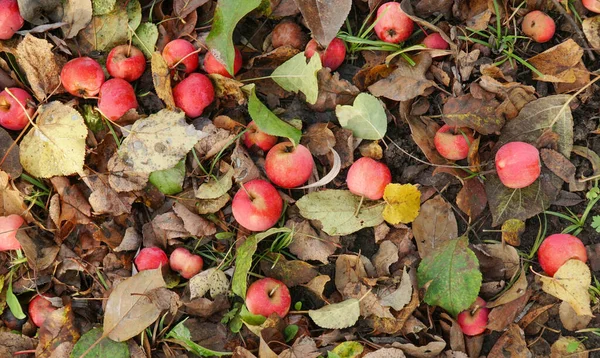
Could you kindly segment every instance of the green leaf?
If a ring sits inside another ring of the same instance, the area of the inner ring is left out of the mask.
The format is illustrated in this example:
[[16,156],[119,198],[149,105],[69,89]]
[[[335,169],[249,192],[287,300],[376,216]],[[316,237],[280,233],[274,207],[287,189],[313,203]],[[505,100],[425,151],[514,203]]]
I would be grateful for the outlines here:
[[238,247],[237,251],[234,274],[232,278],[232,291],[239,296],[245,299],[247,287],[247,276],[252,264],[252,257],[256,251],[257,247],[257,241],[256,236],[250,236]]
[[591,227],[596,230],[596,232],[600,233],[600,215],[594,215],[592,219]]
[[301,215],[305,218],[311,220],[319,220],[325,232],[330,235],[348,235],[366,227],[373,227],[383,222],[383,216],[382,214],[384,207],[376,202],[364,201],[357,216],[356,211],[360,204],[361,198],[346,190],[324,190],[305,195],[300,199],[296,203]]
[[126,8],[129,20],[129,26],[134,32],[138,28],[141,22],[142,18],[142,9],[140,4],[138,0],[132,0],[127,3],[127,8]]
[[133,37],[133,44],[141,50],[144,54],[147,60],[151,58],[158,40],[159,34],[158,28],[154,23],[146,22],[139,25],[135,32],[135,34]]
[[78,34],[77,39],[80,47],[81,53],[86,54],[95,50],[100,51],[107,51],[118,45],[127,43],[130,33],[128,28],[129,20],[127,10],[124,4],[117,4],[112,11],[99,16],[95,15],[90,23],[82,30]]
[[112,11],[115,6],[116,2],[116,0],[92,0],[93,10],[93,15],[95,16],[100,15],[104,15]]
[[271,78],[284,89],[295,93],[302,92],[306,97],[306,101],[311,104],[315,104],[318,96],[318,84],[317,73],[322,67],[321,61],[317,52],[307,64],[304,52],[301,52],[290,59],[281,65],[271,74]]
[[333,353],[340,357],[348,358],[352,358],[360,356],[364,349],[363,345],[358,342],[352,341],[347,341],[342,343],[337,346],[329,353]]
[[195,197],[199,199],[216,199],[227,193],[231,189],[233,184],[232,179],[234,172],[233,166],[222,177],[216,180],[212,176],[208,182],[204,183],[197,189],[195,193]]
[[366,93],[361,93],[355,99],[353,105],[336,105],[336,115],[341,126],[346,129],[352,130],[355,137],[372,140],[377,140],[383,138],[387,129],[387,117],[384,109],[380,101],[375,97]]
[[246,305],[242,305],[242,306],[239,313],[240,318],[248,325],[259,326],[263,324],[266,321],[267,317],[260,315],[256,315],[249,312]]
[[248,109],[250,116],[257,125],[261,131],[265,132],[272,135],[289,138],[291,142],[295,145],[299,144],[302,133],[301,131],[280,119],[274,114],[257,98],[254,83],[243,87],[249,94]]
[[357,321],[360,315],[360,308],[359,299],[351,298],[341,302],[325,306],[317,310],[309,310],[308,313],[312,320],[320,327],[330,329],[343,329],[354,325]]
[[417,275],[419,286],[422,287],[429,284],[423,300],[430,305],[438,306],[446,310],[455,317],[459,313],[469,307],[477,298],[482,282],[482,275],[479,269],[479,263],[473,251],[468,248],[468,238],[465,236],[444,242],[423,258],[418,268]]
[[166,169],[158,171],[152,172],[149,177],[149,182],[159,189],[164,195],[171,195],[179,193],[183,190],[183,181],[185,177],[185,164],[183,159],[172,168]]
[[[95,345],[92,349],[88,351],[85,357],[88,358],[102,358],[106,357],[117,358],[127,358],[131,356],[126,342],[116,342],[108,338],[103,338],[100,342]],[[86,333],[78,340],[73,349],[70,356],[72,358],[79,358],[102,336],[103,332],[102,328],[94,328]]]
[[299,327],[298,325],[292,324],[285,327],[284,332],[285,341],[288,342],[292,341],[292,340],[296,335],[298,333]]
[[257,242],[259,242],[269,236],[280,233],[291,233],[292,231],[290,228],[286,227],[283,227],[279,228],[272,228],[260,233],[257,233],[255,236],[257,240]]
[[231,352],[224,352],[214,351],[203,347],[192,341],[190,332],[188,328],[184,325],[185,321],[183,321],[176,326],[167,334],[167,338],[172,338],[179,344],[185,348],[190,352],[202,357],[211,357],[215,356],[219,357],[224,356],[228,356],[234,354]]
[[213,17],[212,28],[206,40],[206,42],[212,53],[218,60],[225,64],[225,67],[230,74],[234,73],[234,65],[235,51],[232,38],[234,30],[238,22],[247,14],[256,8],[261,4],[261,0],[219,0]]
[[9,278],[9,282],[8,287],[6,293],[6,302],[10,310],[14,317],[18,319],[22,319],[27,318],[23,311],[20,303],[17,298],[14,294],[12,290],[12,272]]

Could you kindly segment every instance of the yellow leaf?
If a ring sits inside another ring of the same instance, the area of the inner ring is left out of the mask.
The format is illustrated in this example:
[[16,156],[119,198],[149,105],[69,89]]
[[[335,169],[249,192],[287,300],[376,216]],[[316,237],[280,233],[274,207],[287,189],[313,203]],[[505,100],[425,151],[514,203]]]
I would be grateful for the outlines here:
[[591,283],[591,275],[590,270],[586,263],[572,258],[560,267],[553,277],[541,277],[543,291],[560,299],[569,303],[578,315],[586,315],[591,316],[592,312],[590,306],[590,298],[588,290]]
[[385,189],[383,197],[387,204],[384,209],[383,214],[384,220],[393,225],[401,223],[410,223],[418,216],[420,207],[420,200],[421,194],[417,187],[411,184],[388,184]]

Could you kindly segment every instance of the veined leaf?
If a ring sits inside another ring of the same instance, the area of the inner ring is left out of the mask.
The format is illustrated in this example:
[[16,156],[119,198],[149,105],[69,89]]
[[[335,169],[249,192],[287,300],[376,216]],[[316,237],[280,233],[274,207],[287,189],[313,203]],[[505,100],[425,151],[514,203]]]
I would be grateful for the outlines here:
[[325,306],[317,310],[309,310],[308,313],[312,320],[320,327],[330,329],[343,329],[354,325],[357,321],[360,315],[360,301],[354,297],[341,302]]
[[353,105],[340,105],[336,106],[336,115],[341,126],[346,129],[352,130],[355,137],[372,140],[377,140],[383,138],[387,130],[387,117],[384,109],[380,101],[375,97],[366,93],[361,93],[355,99]]
[[302,92],[306,97],[306,101],[311,104],[315,104],[318,96],[318,84],[317,73],[322,67],[319,55],[316,51],[314,55],[307,64],[304,52],[301,52],[290,59],[281,65],[272,73],[271,78],[284,89],[295,93]]

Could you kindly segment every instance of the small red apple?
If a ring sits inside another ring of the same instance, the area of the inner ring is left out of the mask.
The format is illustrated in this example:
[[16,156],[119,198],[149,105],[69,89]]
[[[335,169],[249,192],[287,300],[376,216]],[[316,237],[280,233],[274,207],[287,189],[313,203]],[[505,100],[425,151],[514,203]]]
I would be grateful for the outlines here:
[[496,154],[495,159],[496,170],[500,180],[506,187],[515,189],[527,187],[533,183],[541,174],[540,158],[538,149],[530,144],[522,142],[511,142],[502,146]]
[[245,146],[248,148],[253,148],[251,147],[256,146],[264,152],[268,151],[278,142],[278,137],[270,135],[260,130],[255,122],[251,121],[248,125],[243,137]]
[[195,53],[196,49],[192,43],[183,39],[177,39],[168,43],[164,48],[162,54],[162,55],[170,69],[172,68],[177,64],[182,67],[185,73],[187,74],[191,73],[197,69],[199,64],[199,57],[197,53]]
[[137,47],[130,45],[120,45],[113,48],[108,55],[106,64],[107,70],[112,77],[124,79],[129,82],[135,81],[142,76],[146,68],[146,60],[142,51],[140,51]]
[[456,129],[446,124],[439,129],[434,137],[434,144],[438,152],[445,158],[451,160],[461,160],[467,158],[470,145],[474,139],[472,130],[468,128],[460,128]]
[[0,40],[7,40],[11,38],[14,34],[17,31],[23,26],[24,20],[20,13],[18,4],[18,0],[0,0]]
[[169,261],[167,256],[165,252],[161,249],[157,247],[150,247],[141,249],[134,261],[138,271],[150,270],[159,268],[168,265]]
[[308,43],[305,50],[305,56],[310,59],[314,55],[315,51],[319,53],[321,60],[323,66],[328,68],[332,71],[336,70],[344,61],[346,53],[346,48],[343,40],[338,38],[334,38],[330,43],[327,48],[323,51],[320,47],[316,40],[312,39]]
[[290,46],[295,48],[301,50],[305,47],[307,40],[307,36],[302,30],[300,26],[296,23],[291,21],[284,21],[275,26],[272,32],[272,37],[271,41],[274,48],[278,48],[284,46]]
[[432,33],[426,37],[425,38],[422,42],[422,44],[431,49],[436,49],[445,50],[449,48],[449,45],[443,38],[439,33]]
[[99,63],[88,57],[80,57],[67,62],[62,68],[60,76],[61,82],[65,89],[71,94],[78,97],[91,97],[96,96],[99,92],[101,87],[105,80],[105,75]]
[[368,157],[362,157],[353,163],[348,172],[347,177],[347,183],[349,191],[356,195],[363,196],[372,200],[377,200],[382,198],[386,186],[391,183],[391,173],[388,167],[384,164]]
[[169,262],[171,269],[178,272],[183,278],[189,279],[197,274],[202,271],[203,265],[203,260],[201,256],[195,255],[189,252],[190,251],[183,247],[179,247],[174,250],[171,254],[169,258]]
[[281,197],[273,185],[266,181],[259,179],[255,179],[244,184],[242,188],[235,195],[232,201],[232,212],[235,219],[241,226],[251,231],[263,231],[269,229],[278,221],[283,209],[283,202]]
[[137,108],[138,104],[134,90],[130,83],[120,78],[114,78],[107,81],[101,86],[98,101],[98,107],[103,114],[108,118],[112,120],[117,120],[123,116],[128,110]]
[[36,109],[28,107],[28,102],[33,100],[29,93],[19,88],[14,87],[7,89],[12,93],[13,97],[5,90],[0,93],[0,126],[10,130],[20,130],[26,127],[29,122],[28,116],[31,117],[34,113]]
[[469,336],[473,336],[478,335],[484,332],[487,326],[490,309],[486,307],[486,301],[479,297],[478,296],[475,302],[469,309],[458,314],[457,321],[463,333]]
[[577,259],[583,262],[587,262],[587,251],[581,240],[574,236],[567,234],[556,234],[549,236],[543,241],[538,250],[538,260],[544,272],[550,276],[554,276],[557,270],[567,261],[571,259]]
[[412,33],[414,26],[413,22],[401,8],[400,3],[396,2],[389,2],[380,6],[377,13],[376,23],[374,27],[374,31],[381,40],[390,43],[397,43],[402,42],[408,39]]
[[550,40],[553,36],[555,32],[555,23],[552,18],[543,12],[536,10],[528,13],[525,16],[522,23],[522,29],[523,33],[531,38],[535,41],[539,43],[544,43]]
[[583,5],[586,9],[595,13],[600,13],[600,1],[598,0],[582,0],[582,3]]
[[291,303],[291,297],[288,289],[282,281],[267,277],[258,280],[251,284],[248,289],[245,302],[249,312],[253,314],[268,317],[273,313],[275,313],[282,318],[286,316],[289,311]]
[[51,298],[55,296],[54,295],[46,293],[43,295],[37,295],[30,301],[28,309],[29,315],[32,321],[37,327],[41,327],[49,315],[56,310],[57,310],[47,298]]
[[[225,77],[232,78],[232,76],[227,70],[223,64],[209,51],[204,58],[204,70],[209,74],[217,74],[221,75]],[[243,62],[242,56],[240,51],[235,47],[234,70],[234,75],[238,73],[242,66]]]
[[284,188],[292,188],[297,187],[305,183],[309,178],[312,173],[314,163],[311,152],[304,146],[299,143],[296,147],[290,142],[282,142],[272,147],[265,158],[265,169],[267,176],[274,184]]
[[13,214],[12,215],[0,217],[0,251],[17,250],[22,248],[19,242],[16,238],[17,230],[23,225],[24,221],[21,216]]
[[209,78],[202,74],[197,73],[193,73],[178,84],[173,89],[173,94],[175,102],[175,105],[184,111],[188,117],[193,118],[199,117],[207,106],[211,104],[214,99],[215,94],[213,85]]

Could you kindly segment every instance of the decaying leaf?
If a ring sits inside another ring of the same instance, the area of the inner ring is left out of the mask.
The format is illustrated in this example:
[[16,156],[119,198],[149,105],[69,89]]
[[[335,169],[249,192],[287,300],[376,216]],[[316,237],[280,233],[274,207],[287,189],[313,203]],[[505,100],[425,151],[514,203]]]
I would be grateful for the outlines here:
[[293,220],[289,220],[285,226],[293,229],[293,240],[289,247],[290,251],[301,259],[304,260],[316,260],[326,264],[330,255],[334,253],[339,243],[339,236],[320,235],[312,227],[309,221],[294,222]]
[[54,46],[44,39],[40,39],[35,37],[28,33],[17,47],[15,56],[19,65],[25,74],[32,90],[36,98],[41,101],[51,94],[58,94],[64,92],[60,79],[60,72],[62,67],[66,61],[52,51]]
[[346,105],[352,103],[355,97],[360,94],[360,90],[348,81],[340,77],[339,72],[332,72],[329,68],[325,67],[317,73],[318,83],[318,96],[315,104],[310,105],[310,108],[318,112],[324,112],[330,110],[334,110],[337,105]]
[[19,147],[11,137],[7,131],[0,127],[0,171],[3,171],[13,178],[17,178],[21,175],[22,171],[22,167],[19,161],[19,155],[20,151]]
[[551,346],[551,358],[565,357],[580,358],[587,358],[590,356],[583,342],[579,339],[575,337],[566,336],[562,336],[557,339]]
[[448,240],[458,237],[458,226],[451,206],[441,196],[437,196],[421,205],[420,213],[414,221],[412,226],[419,253],[422,258],[426,256],[444,242]]
[[230,169],[223,176],[219,178],[215,178],[211,177],[208,182],[204,183],[196,190],[195,194],[196,198],[201,199],[216,199],[222,196],[228,192],[232,187],[233,183],[232,178],[234,174],[234,170],[231,166]]
[[[81,52],[86,54],[95,50],[100,51],[110,50],[117,45],[126,43],[128,39],[129,29],[128,30],[129,19],[126,2],[119,2],[109,11],[97,16],[93,16],[92,21],[83,29],[79,33],[77,37]],[[96,15],[96,7],[94,7],[94,15]]]
[[221,294],[226,293],[229,288],[229,281],[224,272],[216,268],[209,268],[192,277],[189,282],[190,298],[192,300],[198,297],[203,297],[206,293],[210,292],[210,296],[214,298]]
[[432,57],[426,52],[422,52],[412,60],[416,63],[416,67],[411,65],[405,61],[399,61],[395,70],[386,77],[376,82],[368,87],[370,93],[378,97],[383,97],[397,101],[406,101],[424,94],[426,90],[436,83],[426,78],[425,75],[432,63]]
[[260,265],[262,270],[266,276],[275,278],[283,282],[288,288],[307,283],[313,279],[319,274],[315,267],[304,261],[300,260],[287,260],[283,254],[269,254],[267,259],[261,261]]
[[454,97],[449,99],[445,104],[443,108],[443,117],[445,122],[449,125],[455,127],[467,127],[473,129],[478,132],[485,135],[496,133],[504,126],[504,118],[498,115],[497,108],[500,103],[494,99],[490,100],[474,97],[471,93],[460,97]]
[[394,290],[387,290],[379,293],[380,299],[380,303],[384,306],[388,306],[393,308],[394,310],[399,311],[407,305],[411,300],[413,289],[411,280],[405,266],[403,270],[402,279],[400,285]]
[[393,264],[398,261],[399,257],[398,248],[392,241],[386,240],[381,243],[378,252],[372,257],[373,264],[379,276],[390,276],[389,266]]
[[409,184],[389,184],[385,187],[383,199],[387,202],[383,212],[384,220],[393,225],[401,223],[406,224],[412,222],[417,218],[419,214],[421,193],[416,186]]
[[341,126],[346,129],[352,130],[355,137],[364,139],[377,140],[383,138],[387,130],[387,117],[382,104],[378,99],[366,93],[361,93],[355,99],[352,105],[340,105],[336,106],[336,115]]
[[40,341],[36,351],[36,357],[50,357],[63,356],[72,350],[75,344],[80,339],[80,334],[75,324],[75,318],[70,304],[50,313],[46,318],[39,332],[39,337]]
[[504,222],[501,228],[502,234],[502,241],[510,245],[515,246],[520,246],[520,235],[524,232],[525,228],[525,224],[522,220],[516,219],[509,219]]
[[542,289],[546,292],[560,299],[569,303],[577,314],[591,316],[592,312],[590,306],[590,298],[588,290],[591,283],[591,275],[590,270],[587,264],[579,260],[571,259],[560,267],[553,277],[541,277]]
[[157,96],[164,101],[167,108],[173,110],[176,108],[172,92],[170,70],[165,60],[159,52],[153,52],[151,59],[151,66],[153,83]]
[[484,186],[478,178],[474,178],[463,181],[463,186],[457,195],[456,202],[457,206],[472,219],[476,218],[483,212],[487,205],[487,198]]
[[307,26],[311,31],[312,35],[320,45],[324,48],[328,46],[331,40],[333,40],[344,23],[351,9],[352,0],[333,0],[329,1],[311,0],[294,0],[307,24]]
[[528,62],[544,75],[540,76],[534,73],[532,77],[536,80],[558,83],[574,83],[577,79],[577,73],[576,68],[580,61],[583,55],[583,49],[572,39],[570,38],[565,41],[529,59]]
[[359,299],[351,298],[339,303],[327,305],[320,309],[316,310],[309,310],[308,314],[315,323],[322,328],[335,329],[341,329],[349,327],[355,324],[360,315],[360,310]]

